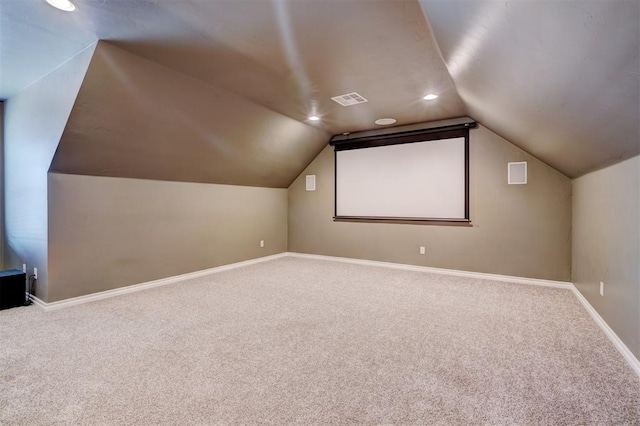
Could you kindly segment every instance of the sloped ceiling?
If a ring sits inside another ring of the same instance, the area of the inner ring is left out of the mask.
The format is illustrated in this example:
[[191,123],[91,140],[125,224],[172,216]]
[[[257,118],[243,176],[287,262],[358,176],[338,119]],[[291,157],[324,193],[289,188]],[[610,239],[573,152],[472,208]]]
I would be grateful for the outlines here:
[[[75,0],[79,10],[70,14],[55,10],[41,0],[10,1],[2,8],[5,37],[0,49],[4,59],[0,68],[8,80],[28,84],[26,69],[37,67],[43,75],[56,65],[49,61],[47,68],[31,58],[42,53],[80,49],[87,44],[83,36],[74,41],[74,35],[92,33],[100,39],[228,91],[299,121],[304,121],[313,113],[324,118],[318,125],[333,134],[370,129],[375,119],[390,116],[405,124],[464,115],[464,106],[457,95],[420,6],[416,1],[369,0],[365,1],[332,0],[136,1]],[[330,97],[356,91],[369,100],[367,104],[346,108],[334,103]],[[438,103],[426,103],[420,98],[430,92],[437,92],[440,96]],[[8,45],[23,46],[20,55]],[[6,89],[0,95],[11,96],[12,90]]]
[[96,35],[90,25],[84,24],[85,14],[67,13],[54,10],[41,0],[0,0],[0,100],[9,99],[85,49],[96,42]]
[[260,106],[252,102],[106,43],[99,41],[49,171],[75,174],[272,187],[287,187],[327,143],[327,133]]
[[[210,154],[202,141],[215,139],[250,164],[256,165],[267,146],[251,151],[244,139],[254,140],[273,113],[333,134],[375,128],[374,119],[390,116],[405,124],[469,115],[571,177],[638,153],[639,3],[635,0],[599,1],[518,1],[462,0],[352,1],[346,0],[182,1],[75,0],[79,10],[69,15],[51,8],[42,0],[0,1],[0,99],[8,97],[97,39],[106,40],[114,46],[175,70],[185,92],[175,91],[174,96],[182,99],[185,93],[203,92],[195,103],[220,114],[224,108],[210,104],[219,91],[226,102],[238,101],[236,123],[247,128],[240,132],[227,132],[199,118],[191,136],[205,129],[210,135],[190,144],[181,142],[190,153],[166,149],[178,158],[191,159]],[[53,168],[80,172],[84,152],[77,138],[98,132],[99,123],[78,118],[100,112],[98,94],[116,106],[110,92],[94,82],[117,81],[103,75],[88,80],[68,127]],[[346,108],[331,101],[330,97],[356,90],[370,102]],[[106,154],[103,165],[91,160],[93,173],[124,173],[133,166],[119,165]],[[247,167],[248,179],[229,182],[251,182],[285,164],[273,163],[260,171]],[[309,152],[288,143],[291,154],[301,165]],[[420,98],[431,91],[441,95],[437,102],[425,102]],[[317,124],[305,121],[312,112],[323,117]],[[150,123],[145,124],[149,141],[157,134]],[[200,91],[193,88],[199,85],[185,82],[188,75],[203,84]],[[281,186],[289,170],[269,184]],[[150,120],[160,113],[159,107],[147,113]],[[138,151],[139,161],[148,154],[148,147]],[[304,146],[307,129],[298,138]]]
[[[403,124],[449,118],[464,115],[464,106],[456,93],[431,32],[418,3],[414,1],[369,0],[365,1],[325,0],[300,1],[207,2],[199,1],[181,3],[169,2],[163,12],[171,16],[168,28],[136,40],[111,40],[116,45],[239,95],[297,120],[305,121],[310,114],[322,116],[321,126],[333,134],[371,129],[376,119],[391,116]],[[345,108],[329,98],[354,91],[365,97],[369,103]],[[435,91],[440,97],[437,103],[423,102],[422,96]]]
[[574,177],[640,153],[640,2],[636,0],[594,1],[557,1],[421,0],[422,5],[431,24],[448,69],[471,116],[501,135],[570,177]]
[[[40,7],[52,13],[42,27],[34,26],[34,32],[50,33],[34,51],[42,50],[53,34],[59,32],[61,45],[70,42],[74,25],[104,40],[99,43],[50,169],[64,173],[276,187],[287,187],[329,140],[331,134],[371,129],[376,119],[392,116],[400,125],[464,115],[464,105],[458,97],[418,2],[372,1],[214,1],[146,2],[78,0],[78,12],[63,15],[42,2],[25,1],[23,18],[31,14],[30,8]],[[356,90],[369,101],[353,107],[342,107],[329,98]],[[426,102],[421,98],[432,91],[440,95],[438,102]],[[319,123],[307,121],[311,113],[322,117]]]

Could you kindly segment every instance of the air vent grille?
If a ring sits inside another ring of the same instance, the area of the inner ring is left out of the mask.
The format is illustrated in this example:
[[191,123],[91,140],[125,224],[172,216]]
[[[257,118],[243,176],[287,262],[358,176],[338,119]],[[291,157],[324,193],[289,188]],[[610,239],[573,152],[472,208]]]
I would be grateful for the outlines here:
[[367,102],[367,99],[355,92],[350,93],[330,98],[333,100],[343,106],[350,106]]

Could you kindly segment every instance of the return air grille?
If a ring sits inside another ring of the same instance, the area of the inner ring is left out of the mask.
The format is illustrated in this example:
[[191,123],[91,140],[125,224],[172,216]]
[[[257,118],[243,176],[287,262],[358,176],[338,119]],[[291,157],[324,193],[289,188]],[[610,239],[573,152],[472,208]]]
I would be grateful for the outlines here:
[[350,93],[330,98],[333,100],[343,106],[350,106],[367,102],[367,99],[355,92]]

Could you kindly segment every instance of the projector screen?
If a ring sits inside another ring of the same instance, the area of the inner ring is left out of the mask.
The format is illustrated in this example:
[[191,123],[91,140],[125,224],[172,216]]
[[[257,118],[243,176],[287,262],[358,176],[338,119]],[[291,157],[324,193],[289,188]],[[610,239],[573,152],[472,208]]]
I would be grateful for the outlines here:
[[468,220],[467,175],[467,141],[465,137],[449,138],[353,149],[335,150],[336,182],[335,214],[337,218],[428,220],[461,221]]

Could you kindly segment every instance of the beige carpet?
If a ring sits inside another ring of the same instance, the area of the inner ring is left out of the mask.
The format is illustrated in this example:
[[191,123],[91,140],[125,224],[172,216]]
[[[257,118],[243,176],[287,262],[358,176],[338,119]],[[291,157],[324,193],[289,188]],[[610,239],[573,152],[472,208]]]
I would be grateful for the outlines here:
[[305,259],[285,258],[186,282],[44,314],[37,307],[19,308],[0,312],[0,424],[211,424],[215,423],[326,424],[640,424],[640,380],[568,290],[487,281]]

